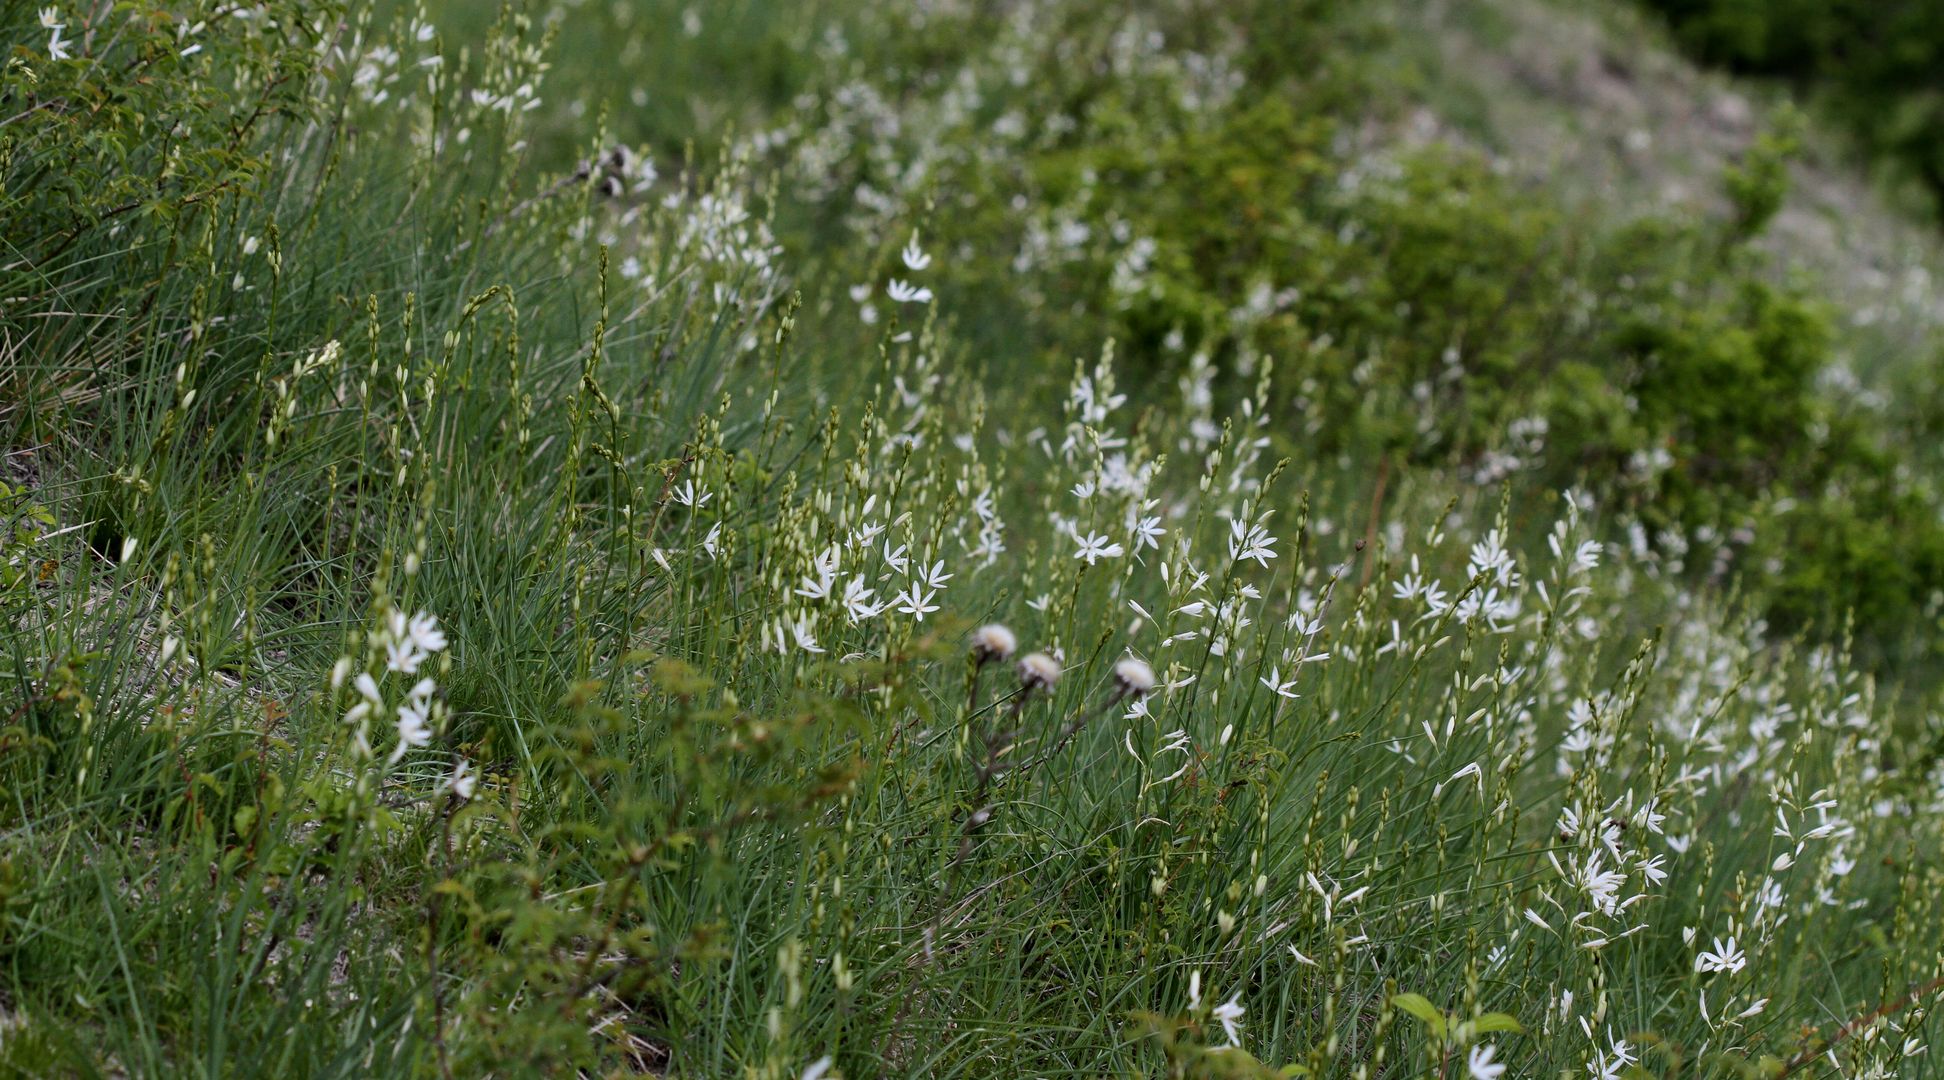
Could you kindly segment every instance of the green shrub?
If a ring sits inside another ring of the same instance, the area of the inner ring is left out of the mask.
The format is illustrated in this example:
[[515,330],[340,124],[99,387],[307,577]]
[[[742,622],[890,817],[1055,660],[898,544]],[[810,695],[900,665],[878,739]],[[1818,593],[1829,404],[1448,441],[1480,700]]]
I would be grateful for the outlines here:
[[1886,160],[1896,170],[1921,182],[1936,208],[1944,194],[1944,95],[1940,95],[1936,74],[1944,60],[1944,21],[1929,0],[1644,0],[1667,20],[1677,40],[1702,60],[1740,72],[1784,80],[1831,113],[1865,150]]

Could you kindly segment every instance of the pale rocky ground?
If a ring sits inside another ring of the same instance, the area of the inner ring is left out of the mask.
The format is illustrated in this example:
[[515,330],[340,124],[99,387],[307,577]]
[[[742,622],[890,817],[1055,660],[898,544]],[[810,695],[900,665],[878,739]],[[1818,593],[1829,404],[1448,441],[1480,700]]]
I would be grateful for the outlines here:
[[[1701,70],[1676,52],[1654,22],[1629,8],[1558,0],[1400,0],[1391,11],[1397,30],[1392,51],[1420,101],[1390,135],[1411,143],[1452,142],[1486,151],[1509,170],[1561,192],[1570,201],[1591,201],[1633,212],[1688,206],[1719,210],[1721,169],[1739,155],[1785,103],[1785,92]],[[1845,309],[1847,365],[1867,384],[1888,364],[1932,363],[1944,317],[1944,231],[1896,202],[1835,136],[1811,119],[1787,204],[1761,243],[1775,256],[1778,273],[1806,274]]]

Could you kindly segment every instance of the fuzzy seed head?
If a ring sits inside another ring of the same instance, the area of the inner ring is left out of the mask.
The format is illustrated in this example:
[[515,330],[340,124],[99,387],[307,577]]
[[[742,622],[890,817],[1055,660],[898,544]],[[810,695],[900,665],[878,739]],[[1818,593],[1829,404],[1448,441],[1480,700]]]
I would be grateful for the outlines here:
[[1157,683],[1155,673],[1149,664],[1137,658],[1129,656],[1119,661],[1114,667],[1114,679],[1123,693],[1137,697],[1141,697],[1153,691]]
[[1049,688],[1056,682],[1061,672],[1060,666],[1049,654],[1042,652],[1034,652],[1022,657],[1018,664],[1018,673],[1022,683],[1028,690]]
[[1016,651],[1017,639],[1013,632],[1003,625],[995,623],[982,626],[972,633],[972,652],[979,663],[1008,660]]

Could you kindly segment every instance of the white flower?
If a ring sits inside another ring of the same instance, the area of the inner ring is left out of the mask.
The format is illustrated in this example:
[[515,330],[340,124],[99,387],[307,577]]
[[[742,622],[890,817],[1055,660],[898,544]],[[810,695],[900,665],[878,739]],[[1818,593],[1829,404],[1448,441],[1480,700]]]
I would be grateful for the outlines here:
[[814,1061],[803,1070],[800,1076],[800,1080],[823,1080],[830,1075],[834,1062],[832,1055],[827,1055]]
[[901,575],[908,572],[909,559],[906,545],[900,545],[894,550],[888,538],[883,544],[883,553],[885,561],[890,568]]
[[943,589],[946,582],[950,581],[954,575],[944,572],[944,564],[941,560],[934,562],[930,568],[926,569],[921,566],[917,579],[927,587],[933,589]]
[[901,253],[901,260],[908,269],[915,271],[921,271],[927,268],[931,263],[932,259],[930,255],[923,253],[919,246],[915,231]]
[[876,590],[865,585],[865,580],[861,574],[852,578],[847,585],[842,601],[853,624],[877,616],[888,605],[873,603],[872,598]]
[[884,531],[885,526],[882,522],[872,521],[864,521],[854,529],[851,535],[851,542],[853,547],[862,548],[868,547]]
[[911,302],[920,303],[929,303],[933,298],[933,292],[927,287],[915,287],[899,279],[892,279],[887,286],[887,294],[894,302],[903,303]]
[[[57,61],[71,58],[72,54],[67,47],[67,43],[62,39],[61,29],[57,27],[51,30],[47,50],[50,60]],[[132,549],[125,546],[125,553]]]
[[1575,552],[1573,562],[1576,569],[1584,571],[1592,569],[1598,566],[1602,547],[1598,541],[1588,540],[1579,545]]
[[1637,1059],[1626,1040],[1616,1039],[1609,1035],[1612,1049],[1610,1053],[1600,1055],[1598,1061],[1588,1063],[1588,1072],[1600,1080],[1618,1080],[1625,1067],[1635,1063]]
[[684,481],[682,488],[673,491],[672,496],[675,502],[685,507],[693,509],[699,508],[707,503],[713,494],[705,489],[699,491],[695,487],[692,479]]
[[1495,1062],[1496,1047],[1489,1045],[1472,1046],[1468,1054],[1468,1069],[1472,1080],[1497,1080],[1507,1069],[1506,1064]]
[[1293,700],[1300,696],[1293,689],[1297,682],[1295,675],[1286,680],[1281,679],[1279,669],[1272,665],[1268,676],[1258,678],[1260,683],[1272,691],[1276,695]]
[[50,6],[39,10],[39,21],[42,28],[52,31],[58,31],[66,25],[60,20],[60,13],[57,7]]
[[1441,795],[1443,789],[1463,778],[1470,777],[1477,783],[1481,799],[1484,797],[1484,783],[1482,769],[1479,763],[1473,762],[1456,771],[1444,781],[1434,786],[1433,791],[1433,799]]
[[[1156,750],[1154,755],[1157,759],[1163,754],[1172,752],[1181,754],[1184,759],[1176,770],[1168,775],[1152,781],[1147,786],[1151,787],[1170,782],[1185,774],[1194,762],[1194,753],[1191,739],[1184,730],[1178,729],[1163,737],[1165,742]],[[1124,744],[1131,756],[1139,757],[1132,745],[1132,729],[1124,734]],[[1145,703],[1137,701],[1137,706]]]
[[1619,909],[1618,896],[1619,890],[1625,882],[1625,874],[1618,871],[1603,871],[1600,866],[1600,852],[1590,854],[1585,865],[1578,874],[1578,883],[1592,901],[1596,910],[1608,915],[1616,915]]
[[807,653],[820,654],[826,651],[816,641],[810,616],[802,613],[795,620],[785,620],[785,624],[798,647]]
[[433,734],[429,725],[428,709],[415,700],[398,707],[397,729],[399,742],[388,760],[395,765],[412,747],[423,747],[429,743]]
[[1272,547],[1277,541],[1262,524],[1251,525],[1237,518],[1231,522],[1231,535],[1229,543],[1229,558],[1234,561],[1253,560],[1265,568],[1269,560],[1277,557]]
[[1167,531],[1161,526],[1159,517],[1151,516],[1139,519],[1132,526],[1132,541],[1137,550],[1144,545],[1159,550],[1159,540]]
[[446,783],[446,788],[461,801],[468,801],[473,797],[476,787],[477,775],[466,760],[462,758],[456,762],[452,773]]
[[1697,972],[1726,972],[1730,974],[1739,973],[1746,965],[1746,956],[1739,948],[1735,937],[1731,935],[1724,944],[1720,937],[1713,938],[1713,951],[1703,950],[1696,958],[1693,969]]
[[841,550],[837,545],[833,544],[828,547],[813,560],[815,570],[819,577],[825,579],[833,579],[838,572],[841,556]]
[[1061,672],[1060,665],[1051,656],[1044,652],[1035,652],[1022,657],[1017,666],[1017,670],[1022,683],[1029,689],[1051,687],[1057,680]]
[[1110,543],[1104,535],[1097,533],[1091,533],[1084,537],[1075,537],[1079,546],[1074,557],[1085,561],[1091,566],[1102,558],[1118,558],[1124,554],[1124,547],[1117,542]]
[[435,617],[428,613],[421,611],[410,619],[407,625],[407,634],[413,645],[427,653],[436,653],[446,648],[448,642]]
[[930,603],[935,595],[933,591],[926,591],[921,594],[921,586],[914,582],[906,592],[896,596],[893,601],[900,613],[914,616],[918,621],[922,622],[926,613],[939,610],[938,606]]
[[416,674],[420,665],[428,656],[409,640],[393,640],[386,642],[387,666],[388,670],[408,675]]
[[1246,1011],[1239,1003],[1239,991],[1227,1001],[1215,1007],[1212,1015],[1222,1026],[1229,1045],[1239,1045],[1239,1021]]
[[1139,697],[1144,696],[1153,690],[1157,681],[1153,670],[1149,664],[1135,657],[1129,656],[1119,661],[1114,667],[1114,678],[1123,693]]
[[972,652],[981,661],[1004,661],[1010,658],[1017,649],[1016,637],[1011,630],[1000,624],[995,623],[979,627],[972,635]]

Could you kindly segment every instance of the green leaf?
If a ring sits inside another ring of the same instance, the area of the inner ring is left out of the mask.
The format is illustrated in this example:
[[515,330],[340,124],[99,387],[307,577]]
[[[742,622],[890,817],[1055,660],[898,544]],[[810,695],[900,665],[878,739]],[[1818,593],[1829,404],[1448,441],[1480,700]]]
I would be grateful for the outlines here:
[[1472,1027],[1475,1032],[1481,1034],[1500,1032],[1524,1033],[1523,1027],[1516,1018],[1506,1013],[1494,1012],[1479,1015],[1472,1022]]
[[1441,1040],[1447,1035],[1447,1022],[1442,1011],[1423,996],[1415,993],[1402,993],[1394,996],[1391,1000],[1393,1006],[1422,1021]]

